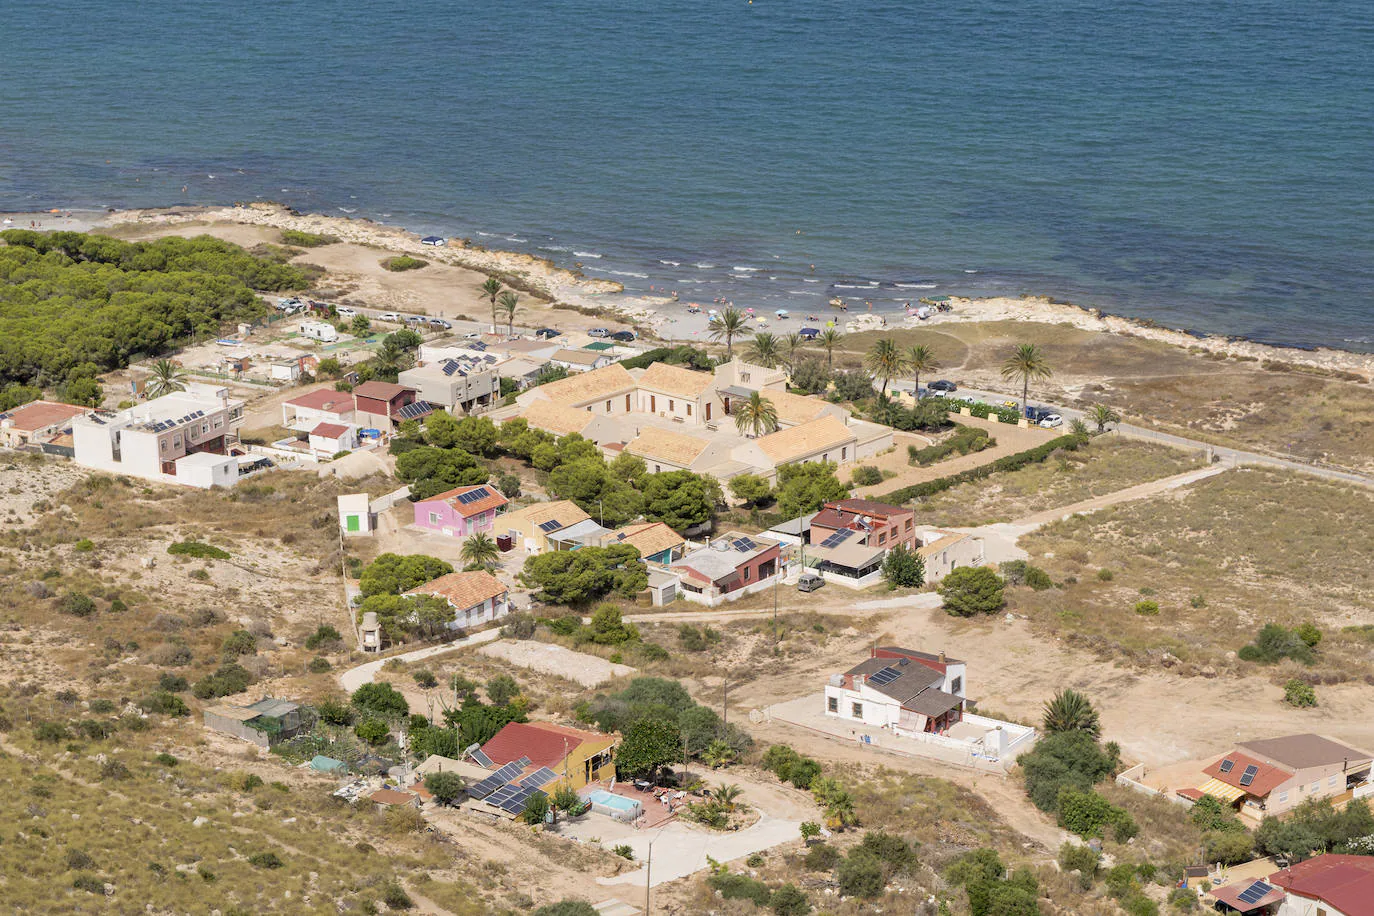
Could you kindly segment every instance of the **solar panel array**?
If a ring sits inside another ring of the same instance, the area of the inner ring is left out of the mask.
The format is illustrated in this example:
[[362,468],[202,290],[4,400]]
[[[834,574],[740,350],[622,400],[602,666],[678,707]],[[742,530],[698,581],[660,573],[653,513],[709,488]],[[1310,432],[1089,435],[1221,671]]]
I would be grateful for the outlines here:
[[548,767],[542,767],[519,781],[522,787],[534,788],[539,788],[557,779],[557,773]]
[[537,794],[546,795],[540,789],[516,785],[505,785],[486,799],[487,803],[493,805],[510,814],[518,816],[523,813],[530,799]]
[[404,419],[414,419],[434,411],[434,407],[428,402],[423,400],[419,400],[401,407],[399,412],[399,416]]
[[1219,769],[1222,774],[1230,773],[1234,766],[1234,761],[1228,758],[1222,761]]
[[1252,784],[1258,772],[1258,766],[1249,764],[1246,768],[1239,781],[1241,786],[1248,786]]
[[462,364],[455,360],[450,359],[442,362],[442,370],[446,376],[451,376],[456,373],[463,377],[467,374],[462,371]]
[[901,676],[901,672],[898,670],[889,666],[881,669],[869,677],[868,681],[873,684],[880,686],[887,685]]
[[751,539],[747,537],[742,537],[732,541],[732,546],[738,551],[747,553],[757,549],[758,545]]
[[490,494],[486,487],[478,487],[480,488],[458,495],[456,498],[460,504],[468,504],[488,497]]
[[516,778],[530,762],[529,757],[522,757],[518,760],[507,763],[500,767],[490,775],[468,789],[468,794],[477,798],[482,798],[490,795]]
[[477,763],[484,767],[489,768],[494,765],[490,758],[479,748],[470,752],[469,756]]
[[1256,880],[1244,891],[1238,895],[1238,900],[1251,905],[1256,903],[1273,890],[1272,886],[1261,880]]
[[484,351],[487,349],[487,345],[483,342],[479,341],[475,341],[467,345],[469,349],[480,351]]
[[539,526],[540,530],[547,533],[557,530],[563,526],[556,520],[551,520],[540,524]]
[[837,547],[855,533],[850,529],[842,529],[833,533],[822,542],[820,546],[827,549]]

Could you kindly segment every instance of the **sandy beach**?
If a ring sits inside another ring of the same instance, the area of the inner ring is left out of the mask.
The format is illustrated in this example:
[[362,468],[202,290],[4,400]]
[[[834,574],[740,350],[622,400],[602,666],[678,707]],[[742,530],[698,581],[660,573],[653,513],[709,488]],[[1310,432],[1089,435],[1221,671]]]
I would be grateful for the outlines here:
[[[202,230],[228,238],[224,228],[231,225],[328,234],[353,245],[411,255],[478,274],[496,276],[552,305],[588,316],[604,315],[673,343],[707,342],[710,311],[726,305],[628,294],[619,282],[593,278],[525,253],[494,250],[459,239],[450,239],[446,248],[422,245],[419,234],[369,220],[297,212],[277,203],[252,203],[232,206],[143,209],[119,211],[51,211],[7,214],[5,228],[82,231],[107,229],[135,236]],[[1135,337],[1231,357],[1278,362],[1374,378],[1374,355],[1326,348],[1308,350],[1275,346],[1233,337],[1199,335],[1127,317],[1108,314],[1043,297],[950,298],[951,309],[922,320],[899,311],[873,312],[798,309],[783,317],[761,311],[748,322],[753,329],[786,334],[804,327],[835,326],[848,333],[903,327],[933,327],[951,323],[1017,321],[1069,326],[1086,331]],[[568,314],[549,314],[549,324],[570,323]],[[322,248],[303,255],[303,260],[320,261]],[[264,239],[252,235],[241,240],[249,245]],[[734,306],[746,311],[750,304],[738,301]],[[446,314],[443,308],[430,308],[430,314]],[[690,314],[693,303],[701,310]]]

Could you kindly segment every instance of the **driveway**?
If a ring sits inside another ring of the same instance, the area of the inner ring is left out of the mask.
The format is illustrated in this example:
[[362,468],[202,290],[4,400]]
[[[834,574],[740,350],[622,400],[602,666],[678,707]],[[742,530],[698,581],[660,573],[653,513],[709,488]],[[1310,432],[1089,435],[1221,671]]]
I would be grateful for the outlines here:
[[339,676],[339,681],[344,690],[350,694],[363,685],[373,681],[377,673],[385,663],[394,659],[406,663],[416,662],[449,652],[491,642],[500,638],[500,628],[495,627],[448,643],[415,650],[397,655],[383,657],[363,664],[343,672]]
[[530,640],[494,642],[478,650],[481,654],[500,659],[518,666],[568,679],[588,688],[596,687],[614,678],[634,674],[637,669],[623,664],[615,664],[594,655],[574,651],[558,645]]

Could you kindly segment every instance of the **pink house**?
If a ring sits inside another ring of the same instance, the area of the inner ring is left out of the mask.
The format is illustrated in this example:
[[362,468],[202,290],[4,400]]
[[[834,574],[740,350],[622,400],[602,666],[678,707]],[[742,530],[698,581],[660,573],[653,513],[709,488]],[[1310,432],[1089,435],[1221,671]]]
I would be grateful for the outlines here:
[[451,537],[461,538],[477,532],[491,532],[497,515],[508,504],[508,500],[493,487],[486,485],[457,488],[414,503],[415,525],[420,528],[438,532]]

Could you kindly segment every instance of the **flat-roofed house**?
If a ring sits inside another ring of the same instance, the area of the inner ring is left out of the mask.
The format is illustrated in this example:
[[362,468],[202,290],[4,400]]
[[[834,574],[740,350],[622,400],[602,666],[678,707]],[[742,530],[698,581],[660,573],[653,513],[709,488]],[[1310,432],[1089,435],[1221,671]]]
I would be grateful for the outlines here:
[[535,504],[508,512],[501,516],[497,532],[510,535],[515,546],[529,553],[540,553],[558,547],[550,543],[550,537],[569,530],[575,526],[590,521],[590,516],[571,501],[562,500]]
[[455,620],[447,626],[451,629],[469,628],[504,617],[510,612],[509,589],[490,573],[478,571],[448,573],[409,591],[405,595],[427,595],[444,599],[455,610]]
[[403,371],[398,376],[399,384],[416,389],[418,399],[453,412],[469,413],[493,404],[500,396],[499,360],[493,356],[474,354],[464,358],[449,358]]
[[38,399],[0,414],[0,446],[15,448],[38,444],[70,427],[73,419],[91,413],[90,408]]
[[781,545],[773,540],[732,531],[710,540],[705,546],[689,551],[669,565],[670,571],[679,577],[681,595],[688,600],[712,606],[739,598],[773,584],[773,580],[782,573]]
[[456,488],[414,503],[414,522],[417,527],[438,532],[450,537],[462,538],[477,532],[491,533],[494,529],[498,515],[508,504],[509,500],[493,486],[486,484]]
[[920,546],[916,549],[925,566],[925,583],[936,584],[952,571],[962,566],[979,566],[985,564],[985,546],[982,538],[970,534],[934,528],[917,529]]

